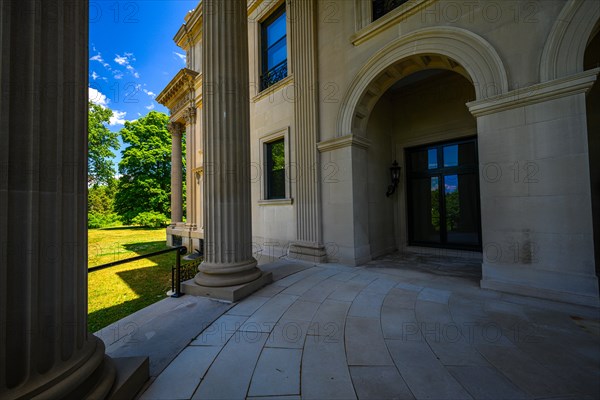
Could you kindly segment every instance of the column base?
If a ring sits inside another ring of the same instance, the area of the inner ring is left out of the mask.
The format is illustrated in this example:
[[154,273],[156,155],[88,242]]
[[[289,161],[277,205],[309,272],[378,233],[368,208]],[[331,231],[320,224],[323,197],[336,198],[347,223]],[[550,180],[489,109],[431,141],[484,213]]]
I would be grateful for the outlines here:
[[[235,302],[240,300],[272,282],[273,280],[272,272],[263,272],[256,268],[259,273],[258,277],[252,281],[236,285],[223,287],[199,285],[197,280],[201,274],[206,275],[201,272],[193,279],[186,281],[181,284],[181,289],[183,293],[191,295],[205,297],[222,300],[230,302]],[[200,276],[201,283],[203,276]]]
[[105,355],[105,347],[103,342],[94,336],[90,335],[89,344],[91,351],[85,358],[49,381],[39,385],[39,381],[23,385],[14,391],[8,393],[6,399],[39,398],[100,399],[104,399],[108,397],[116,379],[116,369],[112,359]]
[[303,242],[294,242],[290,244],[288,253],[288,257],[299,260],[312,262],[319,263],[327,263],[327,255],[325,246],[317,243]]

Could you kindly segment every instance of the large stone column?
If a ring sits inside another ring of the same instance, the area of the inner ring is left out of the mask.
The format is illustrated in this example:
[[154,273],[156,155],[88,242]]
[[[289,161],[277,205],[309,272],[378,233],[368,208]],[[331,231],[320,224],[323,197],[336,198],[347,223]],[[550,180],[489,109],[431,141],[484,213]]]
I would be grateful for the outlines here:
[[103,342],[87,332],[87,231],[86,222],[87,184],[87,111],[88,1],[66,1],[0,0],[0,76],[0,295],[0,397],[4,400],[14,399],[105,398],[115,381],[115,369],[111,360],[105,355]]
[[291,244],[289,252],[290,257],[308,260],[314,262],[327,262],[326,251],[323,244],[322,225],[322,212],[319,153],[316,146],[319,140],[317,55],[316,2],[294,0],[289,2],[292,57],[291,61],[294,78],[294,145],[296,157],[296,193],[295,197],[297,229],[297,241]]
[[250,163],[249,144],[250,134],[249,111],[249,89],[247,11],[245,0],[205,0],[203,4],[203,45],[202,49],[203,93],[202,123],[203,131],[205,184],[204,197],[205,257],[195,278],[196,283],[202,286],[217,287],[238,285],[256,280],[262,275],[252,255],[252,244],[250,182]]
[[167,126],[172,136],[171,163],[171,223],[174,224],[182,221],[183,214],[182,207],[182,132],[183,128],[181,124],[176,122],[172,122]]

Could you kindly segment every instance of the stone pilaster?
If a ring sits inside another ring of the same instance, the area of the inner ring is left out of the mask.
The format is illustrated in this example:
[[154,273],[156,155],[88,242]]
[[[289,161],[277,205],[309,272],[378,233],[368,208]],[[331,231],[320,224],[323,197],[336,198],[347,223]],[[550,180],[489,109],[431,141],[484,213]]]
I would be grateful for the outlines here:
[[105,398],[113,385],[116,373],[112,360],[105,355],[103,342],[87,332],[87,232],[86,222],[87,184],[87,117],[88,1],[9,1],[0,1],[0,143],[0,322],[0,399],[59,398]]
[[594,251],[588,143],[586,119],[586,94],[595,82],[600,67],[566,77],[538,84],[491,98],[467,103],[471,112],[477,119],[480,168],[480,187],[483,251],[481,287],[485,288],[599,307],[598,283],[594,263]]
[[199,285],[209,287],[218,287],[238,285],[257,280],[262,275],[252,255],[252,242],[250,190],[250,152],[248,41],[246,0],[204,0],[203,5],[203,45],[202,49],[203,93],[202,123],[204,151],[204,175],[205,181],[204,200],[205,256],[194,281]]
[[171,161],[171,223],[174,224],[182,221],[183,214],[182,203],[182,132],[183,128],[181,124],[176,122],[172,122],[167,126],[172,136]]
[[291,244],[289,252],[290,257],[303,259],[318,262],[326,262],[326,253],[322,237],[322,216],[319,155],[316,146],[319,140],[319,133],[317,63],[316,2],[301,0],[290,0],[289,5],[292,56],[291,60],[294,77],[294,113],[295,117],[294,134],[294,145],[296,157],[297,174],[295,202],[296,208],[297,234],[297,242]]

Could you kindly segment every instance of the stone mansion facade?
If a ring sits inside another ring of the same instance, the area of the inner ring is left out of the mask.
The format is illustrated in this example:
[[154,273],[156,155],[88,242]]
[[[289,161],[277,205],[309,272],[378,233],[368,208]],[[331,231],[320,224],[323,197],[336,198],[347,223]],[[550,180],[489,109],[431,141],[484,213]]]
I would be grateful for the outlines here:
[[[252,252],[260,264],[283,256],[356,265],[398,250],[482,258],[482,287],[598,306],[597,261],[600,236],[600,90],[596,81],[600,64],[600,3],[593,0],[498,1],[455,2],[440,0],[251,0],[247,1],[250,116],[249,171]],[[170,109],[173,140],[173,224],[166,230],[169,242],[200,248],[209,211],[204,207],[205,175],[228,171],[227,162],[204,161],[206,139],[202,122],[203,91],[215,91],[214,82],[203,82],[203,56],[222,49],[203,49],[203,21],[213,4],[201,1],[185,18],[173,40],[187,53],[187,63],[156,99]],[[181,141],[184,134],[187,147],[187,213],[184,221],[181,210]]]
[[[173,224],[168,230],[169,237],[196,247],[204,239],[204,259],[193,282],[199,287],[233,288],[269,280],[256,264],[284,255],[321,262],[338,262],[357,265],[394,250],[446,252],[482,258],[482,287],[598,307],[598,266],[600,227],[600,85],[596,82],[600,63],[600,3],[596,0],[491,1],[399,0],[205,0],[186,17],[174,40],[187,52],[188,63],[157,98],[170,109],[173,140]],[[102,341],[87,331],[87,238],[86,219],[89,1],[0,0],[0,399],[61,398],[131,398],[147,378],[148,360],[111,359]],[[184,223],[181,208],[181,141],[184,134],[187,146],[187,214]]]

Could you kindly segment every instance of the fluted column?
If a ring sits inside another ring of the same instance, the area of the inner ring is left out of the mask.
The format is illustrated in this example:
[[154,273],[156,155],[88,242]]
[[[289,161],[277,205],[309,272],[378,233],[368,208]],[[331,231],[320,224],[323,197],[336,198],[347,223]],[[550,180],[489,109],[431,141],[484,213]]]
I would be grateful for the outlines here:
[[290,257],[305,259],[317,262],[326,262],[326,253],[322,241],[322,215],[319,156],[316,144],[319,140],[318,92],[317,59],[316,2],[311,0],[289,0],[289,5],[292,55],[291,61],[294,78],[294,110],[295,122],[294,143],[296,158],[297,174],[295,202],[296,206],[297,242],[290,244]]
[[171,223],[174,224],[182,221],[183,214],[182,201],[182,132],[183,128],[181,124],[176,122],[172,122],[167,126],[172,136],[171,153]]
[[88,1],[64,1],[6,0],[0,2],[0,268],[0,396],[3,400],[39,398],[105,398],[115,381],[115,371],[111,359],[105,356],[103,342],[89,334],[87,328],[87,237],[86,214],[87,192],[87,117]]
[[191,228],[195,228],[197,223],[195,208],[196,202],[196,181],[195,174],[193,171],[196,165],[195,158],[195,148],[196,150],[195,139],[196,109],[193,107],[189,107],[186,111],[185,115],[186,123],[186,164],[187,168],[186,181],[186,200],[187,204],[186,211],[186,219],[187,223]]
[[204,0],[203,5],[203,45],[202,49],[203,93],[202,124],[203,128],[205,188],[204,192],[205,244],[205,257],[194,280],[200,285],[216,287],[238,285],[258,279],[261,274],[252,255],[252,243],[250,189],[250,146],[248,44],[246,0]]

